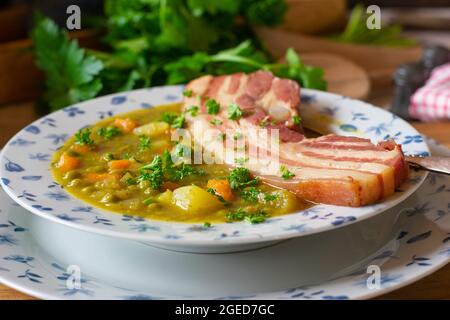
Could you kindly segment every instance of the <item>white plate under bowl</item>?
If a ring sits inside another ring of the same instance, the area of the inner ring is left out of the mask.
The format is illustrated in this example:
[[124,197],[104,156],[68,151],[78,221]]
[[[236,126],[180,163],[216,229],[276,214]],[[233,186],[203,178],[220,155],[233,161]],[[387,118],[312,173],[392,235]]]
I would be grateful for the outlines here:
[[[373,297],[406,285],[427,275],[446,264],[450,259],[450,217],[448,209],[450,178],[433,174],[417,192],[403,203],[375,217],[339,229],[286,241],[281,244],[259,250],[226,254],[187,254],[147,247],[133,241],[116,239],[75,230],[30,214],[7,198],[4,193],[0,193],[0,282],[36,297],[50,299],[159,299],[163,298],[182,299],[196,298],[215,299],[358,299]],[[81,268],[81,287],[67,288],[68,266]],[[380,270],[380,286],[369,288],[366,284],[370,274],[366,273],[367,265],[378,266]],[[401,218],[394,228],[393,222],[400,212]]]
[[[0,161],[0,174],[2,187],[15,201],[28,210],[40,216],[77,229],[105,235],[142,241],[153,245],[169,247],[175,250],[195,252],[220,252],[242,250],[266,245],[272,242],[329,230],[369,218],[390,208],[403,201],[417,189],[425,178],[425,173],[412,172],[411,177],[394,195],[376,204],[359,208],[354,208],[320,205],[288,215],[271,218],[264,223],[253,225],[243,222],[216,224],[206,230],[198,224],[163,222],[126,215],[122,215],[91,206],[73,197],[55,183],[49,169],[52,153],[60,147],[66,139],[81,128],[94,123],[105,117],[155,105],[179,101],[182,96],[183,86],[167,86],[133,91],[101,97],[62,109],[36,121],[25,128],[9,141],[2,153]],[[374,142],[391,138],[402,144],[404,153],[414,155],[427,155],[429,150],[421,135],[406,122],[390,113],[363,102],[324,92],[309,90],[302,90],[302,101],[301,112],[304,123],[319,130],[345,135],[363,136],[369,138]]]

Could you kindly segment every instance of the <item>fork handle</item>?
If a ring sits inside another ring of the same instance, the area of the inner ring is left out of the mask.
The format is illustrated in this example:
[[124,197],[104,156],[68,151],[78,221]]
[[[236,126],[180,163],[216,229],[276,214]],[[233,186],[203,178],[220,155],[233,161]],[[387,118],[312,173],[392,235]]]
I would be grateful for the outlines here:
[[406,160],[412,168],[416,168],[429,171],[450,175],[450,157],[422,157],[406,156],[405,158]]

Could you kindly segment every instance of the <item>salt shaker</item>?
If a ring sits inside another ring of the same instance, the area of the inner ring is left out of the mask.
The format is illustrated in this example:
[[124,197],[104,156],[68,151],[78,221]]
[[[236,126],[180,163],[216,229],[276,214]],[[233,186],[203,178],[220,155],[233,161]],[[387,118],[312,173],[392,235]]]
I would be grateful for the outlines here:
[[404,119],[409,121],[410,117],[408,112],[408,108],[410,104],[410,99],[412,95],[417,89],[423,85],[427,78],[426,69],[422,61],[417,63],[409,63],[401,64],[394,73],[394,96],[392,105],[390,111],[395,114]]

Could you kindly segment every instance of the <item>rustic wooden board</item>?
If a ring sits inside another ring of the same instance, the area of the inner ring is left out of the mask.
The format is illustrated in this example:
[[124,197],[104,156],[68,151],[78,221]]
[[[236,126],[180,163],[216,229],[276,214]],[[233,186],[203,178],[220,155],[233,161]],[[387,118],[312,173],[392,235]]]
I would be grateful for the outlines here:
[[367,71],[371,80],[373,85],[381,85],[390,84],[392,73],[398,65],[402,63],[416,61],[420,60],[422,52],[422,47],[402,48],[395,48],[387,47],[340,43],[322,38],[304,35],[288,32],[278,29],[272,29],[261,27],[254,29],[256,33],[263,42],[274,57],[279,58],[283,56],[286,50],[291,47],[301,54],[311,52],[332,53],[346,58],[354,62]]
[[369,76],[365,70],[350,60],[334,54],[324,53],[301,53],[301,58],[306,64],[321,67],[324,71],[324,77],[328,85],[327,91],[341,95],[347,96],[356,99],[366,99],[369,93],[371,86]]

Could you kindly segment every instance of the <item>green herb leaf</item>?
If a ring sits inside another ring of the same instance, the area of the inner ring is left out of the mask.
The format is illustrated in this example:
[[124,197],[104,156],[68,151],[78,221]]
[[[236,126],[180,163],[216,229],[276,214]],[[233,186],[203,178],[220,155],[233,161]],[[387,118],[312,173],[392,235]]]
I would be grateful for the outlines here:
[[122,132],[116,127],[102,127],[97,130],[97,134],[105,139],[109,140],[110,139],[120,134]]
[[197,106],[190,106],[190,107],[186,109],[186,113],[188,113],[192,116],[194,117],[198,115],[199,109],[199,107]]
[[80,129],[75,135],[76,144],[77,143],[81,145],[87,145],[89,146],[94,144],[94,141],[90,138],[91,132],[92,131],[88,128],[83,128],[85,129]]
[[252,224],[258,224],[263,222],[267,219],[268,215],[267,213],[261,210],[260,210],[255,213],[248,215],[245,217],[245,221],[246,221]]
[[210,226],[212,226],[210,222],[204,222],[203,227],[204,229],[208,229],[212,227]]
[[240,189],[249,186],[254,186],[258,184],[259,182],[258,178],[256,178],[252,179],[249,170],[243,167],[240,167],[233,169],[227,179],[228,179],[231,188],[234,189]]
[[282,165],[280,168],[281,173],[282,173],[281,177],[285,180],[288,180],[294,177],[296,175],[294,174],[288,170],[285,166]]
[[100,72],[104,67],[101,61],[94,57],[85,53],[85,50],[80,48],[76,40],[69,40],[66,32],[61,29],[49,18],[39,17],[31,33],[33,44],[34,55],[36,64],[45,74],[45,83],[46,91],[43,97],[53,111],[69,105],[95,97],[99,93],[102,88],[102,83],[98,76]]
[[243,113],[239,106],[237,104],[233,103],[228,107],[228,119],[232,120],[236,120],[240,119],[243,115]]
[[205,104],[207,108],[207,113],[212,115],[215,114],[219,113],[220,109],[220,105],[217,101],[213,99],[209,99]]
[[179,129],[184,127],[185,121],[185,116],[186,115],[182,114],[181,115],[175,118],[172,123],[172,128],[176,128]]
[[149,137],[145,135],[141,135],[140,137],[139,135],[139,149],[142,151],[150,148],[150,141],[151,143],[150,137]]
[[188,97],[192,97],[193,91],[191,90],[186,90],[184,91],[183,92],[183,96]]
[[171,125],[178,116],[177,114],[169,112],[163,112],[161,116],[160,120],[165,122]]
[[218,119],[214,119],[210,121],[211,124],[217,126],[217,125],[221,125],[223,122],[222,120]]

